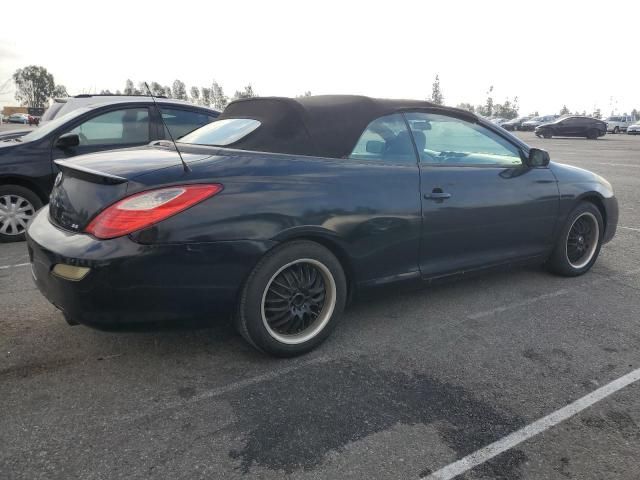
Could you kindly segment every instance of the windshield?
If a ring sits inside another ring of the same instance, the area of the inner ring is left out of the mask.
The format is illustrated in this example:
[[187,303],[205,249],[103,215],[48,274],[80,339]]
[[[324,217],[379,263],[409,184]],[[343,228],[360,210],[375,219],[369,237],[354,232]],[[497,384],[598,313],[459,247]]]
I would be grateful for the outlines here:
[[84,106],[84,108],[80,108],[52,120],[21,138],[21,141],[31,141],[40,140],[53,131],[70,120],[85,113],[91,109]]
[[253,119],[223,119],[208,124],[186,135],[180,139],[180,143],[187,143],[203,145],[207,145],[224,146],[231,145],[255,130],[261,125],[261,122]]

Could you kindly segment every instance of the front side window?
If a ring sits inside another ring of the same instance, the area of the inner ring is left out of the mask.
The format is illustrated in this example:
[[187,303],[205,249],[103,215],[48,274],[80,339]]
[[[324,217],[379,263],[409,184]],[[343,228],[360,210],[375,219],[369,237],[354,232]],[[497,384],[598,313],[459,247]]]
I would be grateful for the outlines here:
[[131,108],[107,112],[87,120],[67,133],[73,133],[78,135],[80,140],[80,146],[105,145],[124,145],[142,143],[146,143],[150,141],[149,125],[149,117],[147,108]]
[[200,112],[162,107],[161,109],[163,120],[165,124],[165,138],[170,138],[170,135],[166,132],[167,126],[170,130],[170,132],[175,140],[194,130],[215,120],[215,118]]
[[518,166],[522,165],[519,149],[502,137],[481,125],[445,115],[415,112],[405,114],[411,128],[420,156],[421,163],[436,165],[471,166]]
[[379,118],[370,123],[361,136],[353,150],[349,158],[361,160],[384,161],[416,164],[416,158],[414,148],[404,120],[401,114],[394,114]]
[[218,120],[208,124],[186,135],[180,139],[180,143],[187,143],[203,145],[220,146],[224,146],[231,145],[253,132],[261,125],[260,121],[252,119],[245,119],[237,118],[235,119],[228,119]]

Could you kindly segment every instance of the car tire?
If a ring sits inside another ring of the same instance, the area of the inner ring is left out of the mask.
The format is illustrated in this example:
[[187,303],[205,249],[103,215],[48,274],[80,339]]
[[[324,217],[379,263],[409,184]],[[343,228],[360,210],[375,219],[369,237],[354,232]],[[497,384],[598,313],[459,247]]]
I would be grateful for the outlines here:
[[572,277],[581,275],[589,271],[597,259],[601,248],[604,231],[604,223],[600,211],[594,204],[584,201],[577,205],[568,217],[566,222],[558,236],[554,250],[548,262],[548,267],[552,272],[562,276]]
[[593,140],[597,140],[599,136],[599,134],[598,130],[594,129],[587,131],[587,139]]
[[307,353],[322,343],[335,327],[345,307],[347,295],[347,284],[344,271],[338,259],[325,247],[314,242],[302,240],[285,243],[267,253],[255,267],[243,287],[235,319],[236,327],[242,336],[257,349],[278,357],[291,357]]
[[551,131],[547,130],[545,130],[542,132],[542,136],[546,139],[548,139],[552,138],[553,135]]
[[618,134],[620,132],[619,128],[616,126],[613,130],[613,132],[611,133]]
[[36,193],[29,189],[18,185],[0,185],[0,243],[5,243],[23,241],[28,223],[35,214],[43,205],[41,200]]

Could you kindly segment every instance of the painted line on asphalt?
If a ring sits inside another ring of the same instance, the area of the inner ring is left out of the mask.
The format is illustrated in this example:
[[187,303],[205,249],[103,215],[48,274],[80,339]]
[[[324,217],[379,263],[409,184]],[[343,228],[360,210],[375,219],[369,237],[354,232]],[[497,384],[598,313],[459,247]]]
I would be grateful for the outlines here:
[[640,368],[629,373],[592,392],[564,407],[518,430],[495,442],[490,444],[455,462],[446,466],[426,477],[426,480],[450,480],[488,461],[502,453],[572,417],[620,390],[640,380]]
[[619,226],[619,228],[620,228],[637,232],[640,232],[640,228],[629,227],[623,226]]
[[614,163],[609,163],[599,162],[595,162],[593,163],[597,165],[612,166],[631,167],[640,167],[640,164],[634,164]]
[[530,305],[538,302],[539,301],[564,295],[571,293],[572,289],[561,289],[554,292],[544,294],[530,298],[521,302],[512,303],[494,308],[489,310],[479,312],[467,316],[470,320],[475,320],[512,309]]
[[172,401],[157,405],[145,411],[134,414],[122,415],[117,415],[116,420],[125,421],[133,421],[160,413],[170,409],[184,407],[199,402],[237,391],[250,386],[274,379],[281,376],[306,367],[329,362],[331,359],[325,356],[321,356],[268,372],[205,391],[188,399]]
[[13,268],[28,266],[31,264],[29,263],[22,263],[20,264],[8,265],[0,266],[0,270],[8,269]]
[[[572,288],[560,289],[559,290],[529,298],[520,302],[509,303],[487,310],[467,315],[467,319],[476,320],[506,311],[530,305],[550,298],[554,298],[574,292],[577,287]],[[609,277],[597,278],[586,283],[586,285],[594,285],[610,281]],[[640,273],[640,268],[636,268],[625,272],[621,272],[617,275],[624,276],[632,276]]]

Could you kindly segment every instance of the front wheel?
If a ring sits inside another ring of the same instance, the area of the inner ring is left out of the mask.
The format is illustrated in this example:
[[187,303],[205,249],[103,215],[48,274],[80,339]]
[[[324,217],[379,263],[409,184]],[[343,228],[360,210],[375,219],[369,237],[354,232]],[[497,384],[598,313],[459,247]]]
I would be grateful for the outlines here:
[[618,134],[620,130],[619,129],[617,126],[613,129],[613,132],[611,133]]
[[339,261],[328,249],[314,242],[306,241],[294,241],[283,245],[266,254],[253,271],[246,282],[240,298],[236,318],[236,327],[244,338],[256,348],[272,355],[283,357],[297,356],[312,350],[327,338],[335,326],[345,306],[347,289],[345,274]]
[[560,233],[553,252],[548,263],[550,270],[557,274],[564,276],[578,276],[584,274],[593,266],[600,252],[604,230],[602,216],[598,208],[590,202],[581,202],[570,214],[565,225]]
[[542,132],[542,135],[545,139],[549,139],[553,136],[551,131],[547,130],[546,130]]
[[596,140],[598,139],[599,135],[599,134],[598,130],[594,129],[592,130],[590,130],[587,134],[587,139]]

